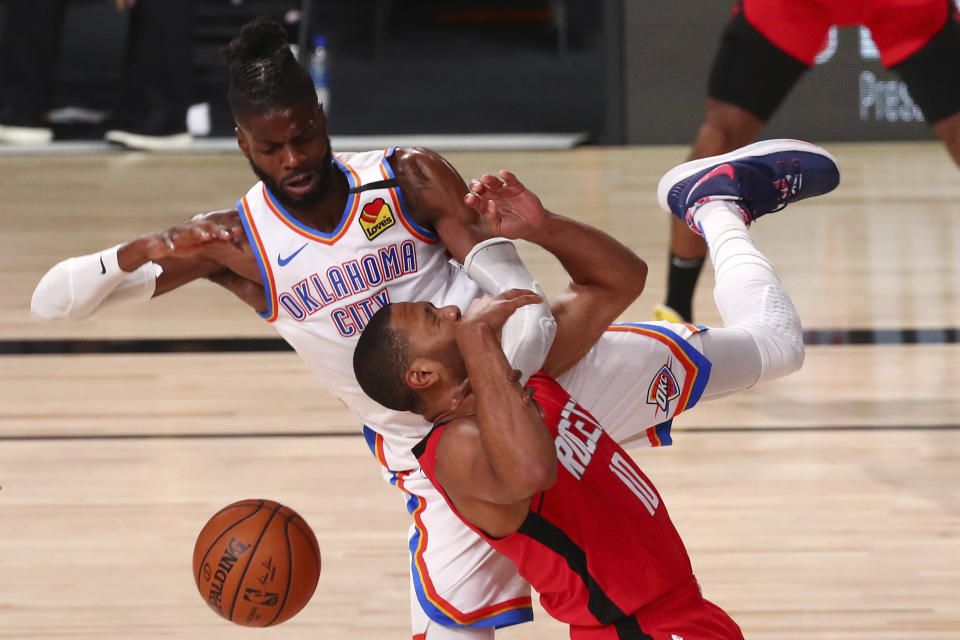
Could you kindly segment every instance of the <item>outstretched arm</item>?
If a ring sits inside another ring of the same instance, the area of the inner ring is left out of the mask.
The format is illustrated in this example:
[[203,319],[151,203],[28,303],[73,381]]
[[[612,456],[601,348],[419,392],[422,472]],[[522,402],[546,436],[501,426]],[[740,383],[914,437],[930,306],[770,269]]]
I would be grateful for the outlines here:
[[217,276],[229,262],[243,264],[242,254],[249,250],[239,223],[233,224],[236,213],[227,211],[200,215],[165,231],[146,234],[127,243],[89,255],[67,259],[57,264],[45,274],[34,291],[31,303],[32,314],[42,319],[75,320],[89,316],[95,312],[118,304],[144,301],[178,287],[194,279]]
[[567,370],[589,350],[606,329],[636,298],[644,288],[647,271],[646,263],[620,242],[598,229],[546,210],[537,196],[530,191],[509,171],[500,171],[499,176],[487,175],[470,183],[471,192],[464,201],[486,219],[493,232],[509,238],[522,239],[538,244],[556,256],[572,279],[569,288],[552,301],[552,310],[558,326],[556,336],[543,367],[544,371],[555,376]]

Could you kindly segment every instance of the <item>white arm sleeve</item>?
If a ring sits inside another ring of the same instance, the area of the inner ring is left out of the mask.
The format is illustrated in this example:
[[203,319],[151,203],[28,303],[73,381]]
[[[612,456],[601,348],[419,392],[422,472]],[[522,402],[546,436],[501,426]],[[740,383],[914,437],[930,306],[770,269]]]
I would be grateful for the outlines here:
[[163,271],[157,263],[148,262],[132,272],[123,272],[118,263],[118,246],[104,251],[80,257],[70,258],[59,263],[49,270],[38,283],[31,300],[31,313],[38,318],[48,320],[76,320],[90,316],[96,311],[119,304],[145,301],[151,298],[155,290],[157,278]]
[[544,292],[522,262],[514,244],[508,239],[497,237],[483,241],[474,246],[464,260],[464,270],[487,294],[494,295],[510,289],[530,289],[544,298],[542,303],[520,307],[507,321],[502,330],[502,347],[510,365],[522,372],[521,384],[541,367],[549,351],[556,333],[556,324]]

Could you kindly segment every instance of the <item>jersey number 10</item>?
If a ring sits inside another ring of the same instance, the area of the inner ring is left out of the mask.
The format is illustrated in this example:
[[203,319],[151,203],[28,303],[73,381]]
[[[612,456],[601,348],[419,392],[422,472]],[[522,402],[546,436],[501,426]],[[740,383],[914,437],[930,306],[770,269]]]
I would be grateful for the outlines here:
[[650,485],[639,473],[627,459],[622,456],[620,452],[615,452],[611,459],[610,468],[643,504],[652,517],[659,505],[659,497]]

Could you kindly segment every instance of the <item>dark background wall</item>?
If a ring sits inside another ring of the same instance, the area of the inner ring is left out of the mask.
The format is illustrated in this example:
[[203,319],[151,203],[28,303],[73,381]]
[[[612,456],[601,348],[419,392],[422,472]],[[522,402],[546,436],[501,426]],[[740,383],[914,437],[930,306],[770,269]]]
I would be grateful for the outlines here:
[[[316,0],[311,32],[328,36],[331,84],[331,131],[335,134],[530,132],[586,132],[592,141],[607,144],[689,143],[703,114],[708,68],[733,0],[672,0],[665,2],[633,0]],[[839,29],[834,55],[804,78],[765,132],[767,136],[791,136],[822,140],[905,139],[932,137],[902,86],[875,58],[862,57],[860,29]],[[126,19],[104,0],[73,0],[66,20],[59,76],[58,106],[74,105],[109,111],[116,102],[122,76]],[[300,7],[300,0],[197,0],[194,77],[184,81],[193,84],[196,101],[211,103],[214,135],[230,135],[233,125],[224,103],[226,73],[217,52],[254,15],[282,16]],[[291,37],[297,38],[297,25],[291,25]]]
[[[588,132],[596,139],[614,141],[605,132],[607,89],[619,92],[619,78],[608,79],[605,69],[604,9],[618,2],[567,0],[315,0],[310,32],[327,36],[331,86],[330,127],[333,134],[528,132]],[[104,0],[70,1],[64,29],[57,106],[71,105],[110,110],[115,105],[122,75],[127,19]],[[208,101],[212,105],[214,134],[232,135],[232,122],[225,108],[226,71],[216,50],[239,32],[242,25],[259,14],[281,18],[302,5],[299,0],[198,0],[194,76],[190,79],[197,102]],[[289,33],[296,42],[299,25],[292,24]]]

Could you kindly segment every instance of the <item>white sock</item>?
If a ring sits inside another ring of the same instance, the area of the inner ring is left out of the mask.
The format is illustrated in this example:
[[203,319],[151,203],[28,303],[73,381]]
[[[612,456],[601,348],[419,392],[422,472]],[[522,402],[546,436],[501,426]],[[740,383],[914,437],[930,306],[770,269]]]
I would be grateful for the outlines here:
[[762,361],[760,380],[782,376],[797,370],[803,363],[802,329],[798,315],[768,259],[758,250],[748,232],[740,210],[734,201],[714,200],[701,205],[694,215],[694,219],[701,229],[707,242],[716,280],[714,297],[726,328],[742,329],[748,332],[757,344]]

